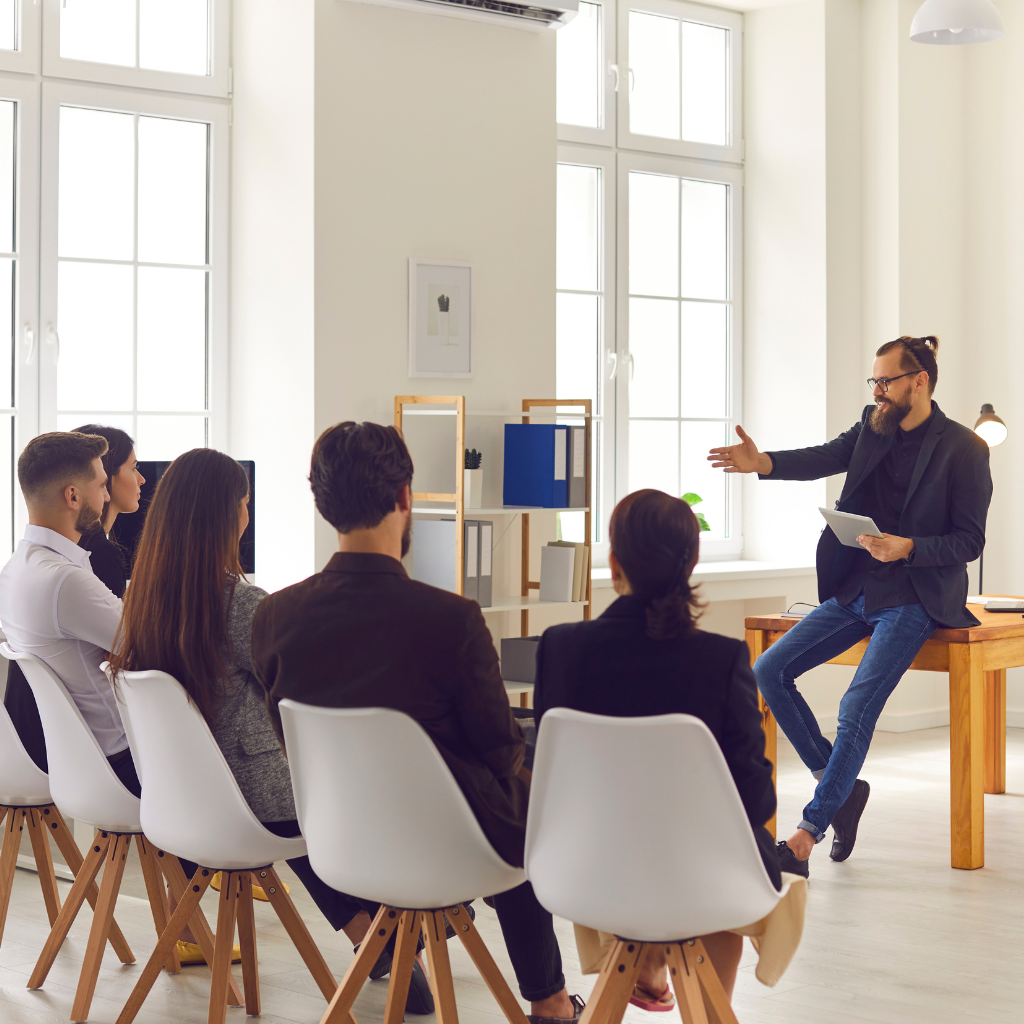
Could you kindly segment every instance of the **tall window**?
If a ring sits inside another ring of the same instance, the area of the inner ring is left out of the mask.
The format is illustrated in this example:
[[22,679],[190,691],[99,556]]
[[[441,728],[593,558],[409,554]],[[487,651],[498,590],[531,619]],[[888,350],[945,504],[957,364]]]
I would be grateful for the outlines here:
[[595,541],[599,543],[614,501],[637,488],[655,487],[677,495],[697,492],[712,532],[702,535],[702,558],[739,557],[742,545],[737,481],[710,470],[706,450],[727,440],[739,415],[741,314],[740,268],[742,157],[739,74],[742,19],[737,13],[671,0],[585,2],[578,17],[558,32],[559,167],[558,172],[557,391],[567,395],[588,382],[599,411],[596,480]]

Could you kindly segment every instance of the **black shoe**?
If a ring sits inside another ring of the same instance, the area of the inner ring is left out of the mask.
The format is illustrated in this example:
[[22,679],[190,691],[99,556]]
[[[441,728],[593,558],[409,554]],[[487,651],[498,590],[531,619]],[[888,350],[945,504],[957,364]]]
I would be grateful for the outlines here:
[[435,1007],[434,1000],[430,990],[429,982],[422,968],[417,961],[413,961],[413,965],[405,1012],[416,1015],[428,1015],[434,1013]]
[[585,1003],[579,996],[574,994],[569,997],[574,1009],[574,1016],[571,1018],[557,1018],[538,1015],[527,1015],[528,1024],[569,1024],[579,1020],[585,1007]]
[[[456,933],[446,913],[445,918],[445,926],[446,940],[450,940],[451,938],[455,937]],[[475,911],[469,902],[462,904],[471,921],[475,921],[476,916]]]
[[859,821],[864,810],[870,793],[870,786],[866,780],[856,779],[851,793],[834,817],[832,824],[834,834],[830,857],[835,862],[845,861],[852,853],[856,840]]
[[[381,979],[390,973],[392,964],[392,954],[390,949],[386,948],[380,954],[369,975],[370,979],[375,981]],[[353,952],[358,953],[361,943],[353,946]]]
[[779,841],[776,848],[780,864],[780,869],[784,872],[796,874],[806,879],[809,877],[809,860],[799,860],[785,841]]

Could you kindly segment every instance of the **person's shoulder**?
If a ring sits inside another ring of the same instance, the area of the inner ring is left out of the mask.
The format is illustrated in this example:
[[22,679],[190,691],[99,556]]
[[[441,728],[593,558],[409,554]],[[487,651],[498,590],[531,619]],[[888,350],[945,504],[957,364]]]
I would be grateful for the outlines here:
[[972,429],[946,415],[945,424],[943,429],[950,442],[963,449],[970,450],[979,455],[987,454],[989,448],[987,443]]
[[404,600],[422,610],[426,614],[440,620],[462,621],[474,619],[483,614],[479,605],[476,601],[454,593],[411,578],[402,581],[402,592]]
[[741,652],[746,646],[745,641],[735,638],[699,629],[695,629],[682,636],[683,642],[693,651],[714,659],[718,661],[727,661],[731,663],[739,657]]
[[[269,596],[266,591],[243,578],[238,578],[234,583],[231,599],[233,612],[235,609],[240,614],[253,614],[258,606]],[[231,582],[227,584],[230,591]]]

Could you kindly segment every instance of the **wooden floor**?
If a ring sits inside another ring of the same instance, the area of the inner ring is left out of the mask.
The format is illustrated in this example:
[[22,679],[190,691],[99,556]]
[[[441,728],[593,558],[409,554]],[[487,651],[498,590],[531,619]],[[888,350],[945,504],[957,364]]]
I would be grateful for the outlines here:
[[[873,786],[856,851],[851,861],[838,866],[827,859],[827,841],[814,853],[805,940],[787,975],[773,991],[762,987],[753,976],[754,956],[748,945],[734,1002],[740,1024],[770,1024],[814,1020],[837,1024],[986,1024],[1024,1021],[1024,730],[1011,730],[1008,742],[1008,794],[986,797],[986,868],[970,873],[949,868],[948,795],[948,730],[938,729],[900,735],[877,734],[864,773]],[[18,870],[0,962],[0,1024],[40,1024],[67,1021],[87,934],[90,913],[83,911],[43,990],[30,993],[24,985],[48,931],[35,875]],[[257,905],[263,1022],[317,1024],[325,1004],[269,907]],[[205,1021],[209,971],[190,967],[176,978],[162,974],[138,1019],[139,1024],[186,1024]],[[117,910],[118,919],[140,961],[153,945],[153,931],[137,861],[128,870]],[[499,1024],[503,1019],[459,946],[450,943],[462,1024]],[[121,967],[107,949],[90,1020],[113,1022],[142,967]],[[787,746],[780,751],[780,821],[786,828],[796,823],[811,791],[811,779]],[[293,877],[293,896],[338,978],[352,958],[351,947],[327,926]],[[557,921],[569,991],[590,992],[594,979],[580,976],[570,925]],[[360,1024],[382,1021],[387,982],[367,984],[354,1009]],[[478,903],[478,925],[510,982],[514,980],[493,913]],[[672,1021],[630,1007],[626,1019],[634,1024]],[[244,1009],[230,1009],[228,1024],[242,1024]]]

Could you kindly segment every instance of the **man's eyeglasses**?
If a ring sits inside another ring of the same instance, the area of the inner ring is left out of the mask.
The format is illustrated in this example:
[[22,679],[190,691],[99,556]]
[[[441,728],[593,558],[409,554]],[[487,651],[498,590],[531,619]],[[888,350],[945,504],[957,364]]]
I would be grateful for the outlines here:
[[922,370],[914,370],[892,378],[871,378],[867,379],[867,383],[872,392],[876,387],[880,387],[883,393],[887,393],[890,384],[907,376],[917,375]]

